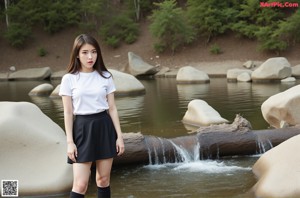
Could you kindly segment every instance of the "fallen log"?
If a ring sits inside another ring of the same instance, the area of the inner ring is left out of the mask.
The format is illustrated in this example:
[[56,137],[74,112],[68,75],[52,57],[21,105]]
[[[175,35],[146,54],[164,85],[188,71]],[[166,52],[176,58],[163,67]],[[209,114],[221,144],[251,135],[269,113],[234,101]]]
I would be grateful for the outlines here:
[[191,156],[191,160],[197,160],[197,151],[200,159],[216,159],[227,156],[255,155],[263,153],[284,141],[296,135],[300,135],[300,128],[294,127],[289,128],[279,129],[255,130],[243,133],[231,132],[212,132],[198,133],[185,136],[168,139],[159,137],[143,135],[140,133],[125,133],[124,136],[125,147],[126,151],[122,156],[118,157],[114,160],[114,165],[123,164],[155,164],[172,163],[186,160],[182,155],[187,154]]
[[236,156],[261,154],[294,136],[300,134],[300,127],[293,127],[278,129],[252,130],[251,124],[241,116],[237,115],[236,119],[232,124],[212,125],[213,126],[199,128],[195,133],[185,136],[167,139],[166,138],[144,135],[140,133],[124,133],[125,152],[122,156],[115,158],[114,165],[125,164],[158,164],[180,162],[210,159],[216,159],[227,156]]

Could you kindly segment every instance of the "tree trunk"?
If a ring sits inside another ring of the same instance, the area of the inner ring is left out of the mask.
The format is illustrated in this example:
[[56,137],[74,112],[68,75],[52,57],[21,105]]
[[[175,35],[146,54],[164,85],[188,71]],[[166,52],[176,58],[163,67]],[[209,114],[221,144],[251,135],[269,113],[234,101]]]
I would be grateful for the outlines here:
[[[168,139],[152,136],[145,136],[140,133],[124,133],[125,148],[125,152],[122,156],[115,158],[114,163],[115,165],[126,164],[156,164],[169,163],[181,161],[185,161],[187,159],[183,156],[187,153],[195,160],[200,159],[214,159],[227,156],[244,155],[251,155],[263,153],[284,141],[296,135],[300,134],[300,128],[285,128],[283,129],[274,129],[240,132],[224,132],[220,131],[200,132],[190,135]],[[197,155],[198,152],[199,158],[193,156]]]
[[4,0],[5,4],[6,18],[6,24],[8,29],[9,24],[9,20],[7,11],[8,9],[9,4],[9,0]]

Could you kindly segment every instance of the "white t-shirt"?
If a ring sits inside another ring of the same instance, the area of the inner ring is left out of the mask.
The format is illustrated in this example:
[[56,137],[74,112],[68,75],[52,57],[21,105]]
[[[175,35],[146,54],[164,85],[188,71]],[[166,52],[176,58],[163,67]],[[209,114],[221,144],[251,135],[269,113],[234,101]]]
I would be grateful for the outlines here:
[[112,77],[109,77],[110,73],[104,72],[104,76],[108,77],[107,79],[101,76],[97,71],[92,71],[94,72],[86,73],[80,72],[73,74],[68,73],[63,76],[60,87],[59,95],[63,97],[63,95],[72,97],[73,109],[73,115],[85,115],[98,113],[103,111],[109,109],[109,108],[106,96],[116,90]]

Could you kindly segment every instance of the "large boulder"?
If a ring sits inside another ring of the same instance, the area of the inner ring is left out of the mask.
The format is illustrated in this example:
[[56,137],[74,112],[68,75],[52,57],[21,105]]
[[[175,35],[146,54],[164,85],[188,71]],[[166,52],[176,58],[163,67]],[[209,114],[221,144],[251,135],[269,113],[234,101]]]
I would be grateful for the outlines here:
[[279,145],[268,151],[262,155],[254,165],[252,169],[253,173],[258,177],[258,181],[253,188],[256,197],[265,198],[273,197],[280,198],[296,198],[300,197],[300,155],[295,154],[296,151],[300,150],[300,134],[285,141]]
[[191,66],[186,66],[181,68],[180,68],[177,74],[176,79],[177,83],[207,83],[210,81],[209,77],[206,73],[195,68]]
[[66,70],[60,70],[62,71],[57,71],[52,73],[51,76],[51,80],[58,80],[62,79],[62,77],[66,74]]
[[50,96],[51,98],[60,97],[59,94],[60,88],[60,84],[56,86],[55,89],[51,92]]
[[272,126],[276,128],[281,128],[282,126],[291,125],[295,125],[300,124],[300,85],[297,85],[283,92],[281,92],[270,97],[262,104],[261,108],[262,114],[265,120]]
[[300,78],[300,64],[293,66],[292,69],[292,76],[296,78]]
[[110,72],[112,73],[114,82],[116,87],[116,91],[115,94],[118,95],[123,95],[140,94],[145,93],[145,88],[143,84],[137,79],[132,75],[114,70],[113,69],[109,69]]
[[280,80],[291,76],[292,72],[291,66],[287,59],[283,57],[278,57],[274,58],[271,58],[264,62],[262,65],[252,72],[252,80],[255,81],[265,81]]
[[45,83],[41,84],[32,89],[29,93],[30,96],[49,96],[49,95],[53,90],[54,89],[53,85],[52,85],[48,83]]
[[0,145],[1,149],[0,156],[0,180],[19,180],[19,195],[24,196],[34,196],[51,195],[69,192],[72,186],[72,167],[67,162],[67,156],[66,151],[67,147],[65,134],[63,130],[40,110],[36,105],[26,102],[0,102]]
[[229,121],[221,117],[219,113],[204,101],[199,99],[196,99],[191,101],[188,105],[188,109],[185,114],[183,118],[183,122],[187,124],[198,126],[207,126],[213,124],[219,124],[226,123]]
[[33,68],[21,70],[15,71],[17,72],[10,73],[8,79],[11,80],[40,80],[49,79],[52,73],[50,67],[45,67],[41,68]]
[[147,63],[140,57],[132,52],[128,52],[128,61],[129,61],[125,68],[125,72],[126,72],[134,76],[151,75],[153,75],[157,73],[158,71],[157,67],[155,67]]
[[10,74],[6,73],[0,73],[0,81],[7,81],[8,79],[8,75]]

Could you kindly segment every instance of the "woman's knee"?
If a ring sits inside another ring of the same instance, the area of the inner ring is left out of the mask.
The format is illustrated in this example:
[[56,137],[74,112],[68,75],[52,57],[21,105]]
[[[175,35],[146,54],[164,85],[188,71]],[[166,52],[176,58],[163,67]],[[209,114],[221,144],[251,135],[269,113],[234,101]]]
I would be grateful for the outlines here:
[[108,176],[97,176],[96,178],[96,182],[98,187],[105,187],[109,186],[110,182],[110,177]]
[[88,181],[78,180],[74,180],[73,184],[73,188],[72,191],[82,194],[85,194],[88,186]]

